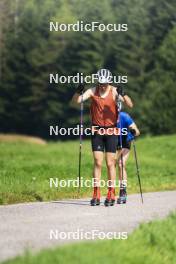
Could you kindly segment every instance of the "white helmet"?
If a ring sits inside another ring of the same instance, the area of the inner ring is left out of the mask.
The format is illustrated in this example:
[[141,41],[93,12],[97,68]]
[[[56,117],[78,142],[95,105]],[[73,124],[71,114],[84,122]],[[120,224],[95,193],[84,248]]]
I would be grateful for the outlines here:
[[100,69],[97,73],[98,81],[100,84],[111,83],[112,81],[112,74],[109,70],[105,69]]

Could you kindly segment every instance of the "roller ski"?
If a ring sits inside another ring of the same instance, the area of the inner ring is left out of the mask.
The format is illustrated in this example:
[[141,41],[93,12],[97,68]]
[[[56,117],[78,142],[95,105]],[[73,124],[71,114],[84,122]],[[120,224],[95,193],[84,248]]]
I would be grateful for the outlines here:
[[117,200],[117,204],[126,204],[127,200],[127,195],[126,188],[124,188],[120,190],[119,197]]
[[93,197],[90,202],[90,205],[93,206],[99,206],[100,204],[100,188],[98,187],[94,187],[94,190]]
[[100,205],[100,199],[94,198],[92,198],[90,202],[91,207],[92,206],[96,206]]
[[104,202],[105,207],[112,206],[114,206],[115,202],[115,189],[110,187],[108,191],[108,192],[107,196]]

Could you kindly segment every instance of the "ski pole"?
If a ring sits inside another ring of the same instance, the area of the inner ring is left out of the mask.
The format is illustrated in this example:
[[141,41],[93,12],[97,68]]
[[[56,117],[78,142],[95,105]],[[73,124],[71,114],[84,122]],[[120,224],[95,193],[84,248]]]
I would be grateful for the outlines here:
[[139,167],[138,163],[137,154],[135,143],[134,141],[136,140],[132,140],[133,144],[134,155],[135,159],[136,169],[138,179],[140,191],[141,197],[141,201],[143,204],[143,198],[142,189],[140,177],[139,171]]
[[79,183],[78,192],[80,192],[81,182],[81,167],[82,151],[82,147],[83,137],[82,133],[83,123],[83,92],[82,90],[81,97],[80,112],[80,137],[79,152],[79,168],[78,173]]
[[121,162],[121,169],[122,183],[123,181],[124,176],[123,173],[124,175],[123,164],[123,155],[122,150],[123,152],[122,139],[122,131],[121,116],[120,117],[121,109],[121,103],[119,100],[118,109],[119,118],[120,130],[120,138],[119,136],[120,140],[120,146],[121,152],[120,156]]

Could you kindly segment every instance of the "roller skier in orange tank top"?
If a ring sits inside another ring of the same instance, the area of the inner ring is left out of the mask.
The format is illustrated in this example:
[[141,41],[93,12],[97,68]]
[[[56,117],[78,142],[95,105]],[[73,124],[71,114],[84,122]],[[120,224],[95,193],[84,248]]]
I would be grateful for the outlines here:
[[[116,179],[116,171],[115,164],[117,141],[117,132],[116,127],[118,115],[117,106],[117,98],[121,100],[125,104],[129,107],[133,107],[133,104],[129,96],[125,94],[119,94],[120,89],[111,85],[112,74],[109,70],[105,69],[100,69],[97,74],[98,78],[98,83],[96,87],[87,90],[83,92],[84,88],[84,85],[80,84],[77,89],[73,99],[76,103],[81,103],[81,100],[84,101],[90,98],[91,102],[90,112],[92,124],[92,130],[93,132],[91,138],[92,148],[94,160],[93,174],[94,182],[93,198],[91,199],[90,204],[93,206],[100,204],[100,184],[102,165],[105,152],[105,157],[107,169],[108,179],[109,184],[108,189],[107,196],[104,202],[105,206],[110,206],[114,205],[115,201],[115,188],[114,184]],[[101,129],[104,129],[105,132],[102,136]]]

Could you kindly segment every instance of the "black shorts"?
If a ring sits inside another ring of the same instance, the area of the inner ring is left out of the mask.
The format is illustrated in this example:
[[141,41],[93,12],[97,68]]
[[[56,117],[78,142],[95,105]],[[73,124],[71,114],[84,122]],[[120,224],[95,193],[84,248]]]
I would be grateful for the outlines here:
[[95,134],[91,136],[92,150],[93,151],[100,151],[104,152],[116,153],[117,149],[117,135],[105,135]]
[[[122,148],[125,148],[130,150],[131,146],[131,142],[129,141],[127,141],[127,137],[126,136],[122,136]],[[121,148],[121,143],[119,135],[117,138],[118,138],[117,143],[117,150],[120,150]]]

